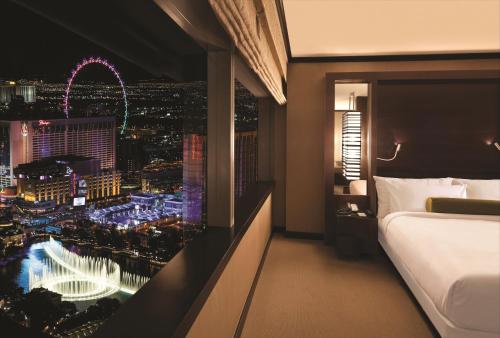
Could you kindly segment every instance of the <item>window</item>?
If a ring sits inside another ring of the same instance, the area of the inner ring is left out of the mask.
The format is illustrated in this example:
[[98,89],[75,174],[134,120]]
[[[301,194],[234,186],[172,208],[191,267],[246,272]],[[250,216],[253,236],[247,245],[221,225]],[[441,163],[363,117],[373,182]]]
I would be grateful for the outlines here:
[[[0,305],[0,316],[6,316],[21,325],[44,331],[53,336],[62,336],[84,329],[87,336],[111,315],[196,236],[204,230],[206,219],[206,164],[207,110],[206,54],[184,35],[189,54],[184,68],[175,69],[170,77],[140,62],[129,62],[133,57],[116,54],[98,45],[13,3],[1,2],[0,12],[8,13],[6,26],[24,26],[8,35],[4,43],[8,46],[0,56],[0,261],[8,266],[0,271]],[[244,124],[252,124],[244,115],[255,108],[250,97],[241,97]],[[245,154],[244,162],[254,167],[255,155]],[[25,41],[35,31],[44,38]],[[22,245],[11,239],[22,234]],[[256,179],[247,178],[244,187]],[[252,172],[244,173],[246,178],[256,174]]]
[[235,145],[234,149],[235,155],[235,197],[236,201],[243,196],[250,186],[254,185],[257,181],[258,139],[258,109],[257,98],[240,83],[236,80],[235,91]]

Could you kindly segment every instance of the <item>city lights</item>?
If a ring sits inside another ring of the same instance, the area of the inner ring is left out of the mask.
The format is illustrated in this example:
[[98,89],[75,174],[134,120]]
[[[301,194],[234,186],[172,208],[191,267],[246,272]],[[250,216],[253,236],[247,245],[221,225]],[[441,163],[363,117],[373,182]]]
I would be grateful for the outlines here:
[[[78,330],[95,321],[95,308],[103,304],[115,304],[112,313],[99,312],[97,320],[101,323],[113,313],[205,228],[206,212],[207,81],[175,82],[165,79],[148,78],[125,84],[115,65],[101,57],[91,57],[77,64],[66,83],[20,78],[12,86],[4,85],[0,94],[0,175],[0,239],[6,246],[0,253],[0,263],[10,266],[0,272],[0,281],[9,283],[8,293],[0,293],[0,304],[12,304],[0,310],[22,320],[27,312],[24,304],[32,297],[40,297],[61,307],[49,322],[51,335]],[[235,181],[235,197],[239,198],[256,179],[257,141],[257,102],[255,97],[236,81],[235,88]],[[79,84],[77,77],[84,68],[93,64],[104,66],[107,70],[97,67],[96,72],[110,73],[111,83],[100,82],[99,77],[87,80],[82,77]],[[32,320],[48,306],[44,303],[27,317]]]

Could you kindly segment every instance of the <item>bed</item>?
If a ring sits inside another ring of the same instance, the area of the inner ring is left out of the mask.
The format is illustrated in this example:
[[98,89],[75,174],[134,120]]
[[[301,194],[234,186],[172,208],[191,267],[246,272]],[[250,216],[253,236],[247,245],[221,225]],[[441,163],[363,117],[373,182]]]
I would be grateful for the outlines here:
[[498,338],[500,334],[500,216],[445,214],[422,212],[409,212],[404,211],[390,213],[379,220],[379,241],[386,252],[441,336],[447,338]]

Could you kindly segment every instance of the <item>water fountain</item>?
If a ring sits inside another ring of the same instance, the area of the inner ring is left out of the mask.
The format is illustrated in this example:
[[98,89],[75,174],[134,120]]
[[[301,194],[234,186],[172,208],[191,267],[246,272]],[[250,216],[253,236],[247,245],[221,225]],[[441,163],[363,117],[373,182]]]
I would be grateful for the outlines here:
[[35,273],[30,266],[29,275],[29,289],[43,287],[57,293],[61,294],[63,300],[70,301],[82,301],[96,299],[109,296],[119,291],[132,294],[142,287],[150,278],[122,271],[117,263],[109,259],[105,258],[85,256],[80,256],[68,250],[52,238],[49,241],[42,243],[43,248],[48,257],[43,262],[43,267],[41,273]]

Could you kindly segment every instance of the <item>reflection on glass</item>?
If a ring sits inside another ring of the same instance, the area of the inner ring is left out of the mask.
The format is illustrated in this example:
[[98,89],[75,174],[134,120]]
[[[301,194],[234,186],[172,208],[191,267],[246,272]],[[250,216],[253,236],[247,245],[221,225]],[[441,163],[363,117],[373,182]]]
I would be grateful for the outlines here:
[[[41,35],[54,40],[53,49],[46,51],[52,62],[34,57],[39,51],[23,43],[22,30],[9,35],[9,60],[0,63],[0,316],[23,326],[33,328],[54,336],[88,336],[115,312],[196,236],[204,230],[206,217],[206,149],[207,91],[206,74],[196,81],[185,83],[157,77],[79,37],[14,4],[1,3],[0,12],[8,11],[16,23],[21,20]],[[72,47],[73,57],[61,52],[63,39]],[[31,55],[29,65],[15,52],[21,50]],[[206,64],[201,56],[199,63]]]
[[335,83],[334,141],[334,194],[347,194],[366,195],[366,180],[361,180],[366,173],[366,168],[363,168],[363,151],[367,151],[362,149],[363,139],[367,137],[363,133],[363,125],[367,112],[367,106],[368,84],[364,83],[343,83]]
[[235,100],[235,145],[234,149],[235,155],[235,197],[236,201],[244,195],[248,188],[257,182],[257,153],[258,145],[257,141],[258,137],[258,113],[257,98],[240,83],[236,81]]

